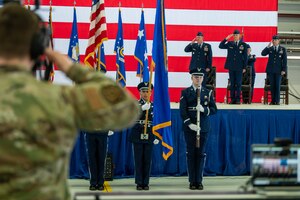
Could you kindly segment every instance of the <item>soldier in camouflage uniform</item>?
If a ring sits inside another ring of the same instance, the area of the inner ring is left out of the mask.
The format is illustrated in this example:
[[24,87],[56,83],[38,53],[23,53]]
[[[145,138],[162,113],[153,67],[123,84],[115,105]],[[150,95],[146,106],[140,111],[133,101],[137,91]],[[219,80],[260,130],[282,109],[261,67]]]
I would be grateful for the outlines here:
[[77,86],[59,86],[36,80],[31,73],[32,60],[30,56],[31,40],[39,30],[37,15],[18,5],[7,5],[0,9],[0,121],[0,199],[7,200],[21,199],[26,200],[66,200],[70,199],[67,182],[68,174],[68,164],[78,128],[89,131],[116,129],[122,129],[131,125],[139,115],[139,108],[137,102],[125,90],[121,88],[112,80],[99,73],[94,72],[78,64],[73,64],[69,58],[48,48],[44,49],[46,56],[56,64],[69,78],[75,82]]

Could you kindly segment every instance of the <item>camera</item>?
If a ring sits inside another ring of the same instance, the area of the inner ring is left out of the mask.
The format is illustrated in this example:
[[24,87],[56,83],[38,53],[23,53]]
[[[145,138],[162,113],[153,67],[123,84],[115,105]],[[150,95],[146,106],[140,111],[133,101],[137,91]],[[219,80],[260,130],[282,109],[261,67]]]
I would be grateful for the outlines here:
[[300,175],[298,169],[300,166],[299,159],[300,161],[300,145],[292,144],[292,140],[288,138],[274,138],[274,144],[252,144],[252,157],[251,168],[252,182],[253,186],[257,187],[276,186],[300,186]]

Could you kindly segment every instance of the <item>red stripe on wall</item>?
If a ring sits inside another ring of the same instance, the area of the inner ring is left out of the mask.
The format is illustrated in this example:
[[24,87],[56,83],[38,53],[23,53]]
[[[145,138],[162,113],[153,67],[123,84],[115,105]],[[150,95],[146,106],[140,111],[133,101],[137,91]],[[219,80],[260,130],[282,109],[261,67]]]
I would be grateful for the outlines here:
[[[270,0],[266,1],[256,0],[245,0],[241,1],[231,0],[222,1],[202,0],[195,0],[181,1],[169,0],[165,0],[165,9],[187,9],[210,10],[261,10],[274,11],[278,10],[278,4],[277,0]],[[136,7],[140,8],[142,5],[142,1],[130,0],[123,1],[122,2],[122,7]],[[119,7],[119,0],[108,0],[104,2],[106,7]],[[156,8],[156,1],[143,1],[145,8]]]
[[[189,70],[190,57],[177,57],[169,56],[168,59],[168,68],[169,72],[188,72]],[[133,56],[126,56],[125,54],[125,63],[126,71],[136,71],[138,62],[135,60]],[[213,66],[216,66],[217,72],[227,72],[229,71],[224,69],[224,65],[226,58],[217,57],[213,57]],[[257,58],[255,65],[255,69],[257,73],[265,72],[265,68],[267,63],[268,58],[267,57],[265,58]],[[110,71],[114,71],[116,70],[116,66],[115,55],[106,55],[105,58],[106,58],[106,62],[107,70]],[[80,59],[83,63],[85,57],[84,55],[80,55]],[[149,56],[149,65],[150,67],[151,60],[151,56]]]
[[[231,0],[223,1],[199,0],[179,1],[169,0],[165,0],[165,9],[187,9],[210,10],[246,10],[253,11],[251,10],[272,11],[278,11],[278,4],[277,0],[270,0],[266,1],[258,0],[245,0],[241,1]],[[133,7],[142,8],[142,1],[130,0],[121,0],[121,7]],[[52,0],[52,6],[74,6],[74,0]],[[120,0],[104,0],[105,7],[119,7]],[[156,1],[143,1],[144,8],[156,8]],[[83,0],[76,0],[76,6],[91,6],[91,1]],[[49,5],[49,1],[42,1],[42,5]],[[31,3],[32,5],[32,0]]]
[[[277,27],[244,27],[239,26],[235,27],[227,26],[194,26],[172,25],[167,25],[167,36],[168,40],[185,41],[191,41],[196,35],[200,30],[204,35],[204,39],[207,41],[219,41],[223,40],[226,36],[232,33],[234,29],[240,29],[241,32],[243,27],[244,29],[244,41],[261,42],[270,41],[272,36],[277,33]],[[72,23],[53,22],[53,34],[55,38],[69,38],[71,33]],[[137,39],[137,33],[139,28],[139,24],[123,24],[123,35],[124,39]],[[80,39],[88,39],[89,23],[78,23],[78,35]],[[107,24],[107,31],[109,39],[115,39],[117,34],[118,26],[117,24]],[[146,34],[147,40],[153,40],[154,26],[153,24],[146,24]]]

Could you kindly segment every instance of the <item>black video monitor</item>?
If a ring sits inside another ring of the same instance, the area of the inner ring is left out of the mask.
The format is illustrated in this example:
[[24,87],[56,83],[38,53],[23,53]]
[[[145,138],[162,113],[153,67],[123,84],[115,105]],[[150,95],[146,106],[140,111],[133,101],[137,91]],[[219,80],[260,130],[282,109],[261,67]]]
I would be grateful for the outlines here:
[[257,187],[262,186],[262,187],[269,186],[300,186],[300,145],[291,145],[288,147],[280,147],[273,145],[269,145],[254,144],[252,147],[252,155],[251,170],[252,182],[253,186]]

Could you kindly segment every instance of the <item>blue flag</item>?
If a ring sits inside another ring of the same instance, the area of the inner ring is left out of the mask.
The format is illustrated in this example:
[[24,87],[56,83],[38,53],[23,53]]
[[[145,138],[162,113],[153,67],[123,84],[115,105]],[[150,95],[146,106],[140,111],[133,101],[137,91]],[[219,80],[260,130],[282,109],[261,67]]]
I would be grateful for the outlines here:
[[122,21],[121,14],[121,10],[119,10],[118,25],[118,31],[115,43],[114,51],[116,54],[116,63],[117,69],[116,80],[122,87],[126,87],[126,83],[125,64],[124,53],[123,36]]
[[157,136],[162,142],[163,150],[163,157],[166,161],[173,152],[173,142],[171,128],[171,114],[170,101],[168,87],[168,78],[167,55],[166,32],[165,23],[164,0],[157,0],[156,14],[154,31],[154,35],[152,53],[152,64],[155,68],[154,97],[154,109],[153,130],[153,134]]
[[68,55],[73,61],[74,62],[79,63],[80,59],[79,54],[79,45],[78,34],[77,23],[76,10],[74,6],[73,19],[72,30],[70,38],[69,48],[68,51]]
[[142,9],[141,17],[140,26],[139,28],[137,40],[135,48],[134,57],[138,62],[137,75],[137,76],[142,77],[144,82],[149,82],[149,77],[148,60],[147,51],[146,34],[144,18],[144,11]]
[[106,65],[105,56],[104,49],[104,45],[102,42],[100,47],[98,48],[100,48],[98,52],[99,54],[100,52],[100,59],[98,53],[97,55],[97,71],[101,71],[101,72],[105,73],[107,72]]

